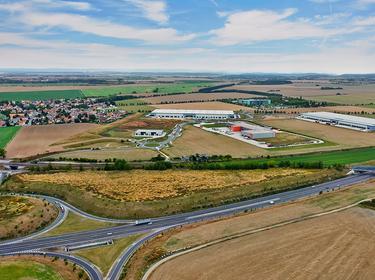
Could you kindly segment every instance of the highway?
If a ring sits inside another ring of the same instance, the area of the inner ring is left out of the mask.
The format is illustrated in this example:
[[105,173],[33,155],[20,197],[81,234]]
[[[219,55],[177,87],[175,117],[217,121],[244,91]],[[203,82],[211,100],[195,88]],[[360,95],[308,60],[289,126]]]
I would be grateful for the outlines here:
[[19,242],[10,244],[0,244],[0,255],[15,252],[29,250],[45,249],[91,242],[94,241],[105,240],[109,238],[113,239],[125,237],[134,234],[143,233],[161,228],[170,227],[211,219],[215,219],[248,210],[254,210],[311,196],[318,195],[320,191],[324,192],[339,188],[344,188],[357,183],[363,182],[371,178],[372,175],[363,174],[361,175],[354,175],[323,184],[266,196],[240,202],[202,210],[152,219],[152,224],[139,225],[127,224],[114,227],[74,233],[66,234],[60,236],[37,238],[23,240]]
[[[14,240],[10,243],[0,243],[0,255],[14,254],[20,252],[39,250],[45,250],[62,247],[83,244],[108,240],[109,238],[114,240],[135,234],[146,234],[141,239],[135,242],[125,251],[122,254],[113,265],[106,278],[112,280],[117,280],[121,273],[123,267],[135,251],[145,242],[166,229],[206,220],[215,219],[246,211],[250,211],[313,196],[319,195],[319,193],[346,188],[354,184],[364,182],[374,177],[374,174],[355,174],[333,181],[317,185],[275,194],[211,208],[185,213],[151,219],[151,223],[147,224],[137,225],[133,221],[127,220],[120,220],[122,224],[118,226],[87,231],[71,233],[58,236],[33,238],[24,238],[20,240]],[[91,218],[100,218],[86,213],[58,199],[42,196],[55,204],[61,204],[68,211],[76,211],[81,215]]]

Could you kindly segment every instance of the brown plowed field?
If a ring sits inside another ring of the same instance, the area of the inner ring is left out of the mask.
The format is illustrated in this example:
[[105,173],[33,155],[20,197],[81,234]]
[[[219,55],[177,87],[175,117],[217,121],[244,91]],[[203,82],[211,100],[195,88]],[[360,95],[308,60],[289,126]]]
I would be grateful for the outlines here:
[[57,142],[61,142],[66,139],[76,135],[98,127],[96,124],[63,124],[61,125],[55,125],[37,126],[23,127],[12,141],[7,145],[7,157],[12,158],[23,158],[51,152],[62,151],[63,147],[59,145],[51,146],[53,144]]
[[176,258],[160,266],[151,276],[150,280],[191,280],[215,279],[220,280],[235,279],[239,280],[260,279],[299,279],[303,280],[318,279],[375,279],[375,211],[361,208],[355,208],[345,211],[298,223],[293,224],[220,243]]

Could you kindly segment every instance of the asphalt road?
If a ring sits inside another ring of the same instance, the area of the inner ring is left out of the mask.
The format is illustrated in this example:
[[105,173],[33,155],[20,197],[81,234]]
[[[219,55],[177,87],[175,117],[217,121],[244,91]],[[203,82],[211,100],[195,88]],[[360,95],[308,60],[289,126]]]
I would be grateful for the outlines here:
[[43,249],[88,243],[95,241],[122,238],[134,234],[144,233],[162,228],[171,227],[197,222],[210,219],[215,219],[248,210],[253,210],[291,201],[310,196],[318,195],[322,191],[324,192],[339,188],[344,188],[354,184],[362,182],[372,178],[372,175],[354,175],[330,182],[318,185],[267,196],[240,202],[202,210],[152,219],[152,224],[137,225],[131,224],[122,225],[110,228],[106,228],[89,231],[66,234],[61,236],[47,237],[23,240],[19,242],[11,244],[0,244],[0,255],[12,253],[20,251]]

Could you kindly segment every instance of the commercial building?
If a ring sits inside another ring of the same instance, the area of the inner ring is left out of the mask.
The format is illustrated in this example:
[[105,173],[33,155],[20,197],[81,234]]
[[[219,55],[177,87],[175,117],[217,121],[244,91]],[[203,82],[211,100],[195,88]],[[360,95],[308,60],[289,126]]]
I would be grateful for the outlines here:
[[248,138],[252,139],[273,138],[277,135],[276,134],[272,129],[260,126],[247,123],[243,122],[237,122],[232,124],[231,128],[232,132],[240,132],[242,136]]
[[256,99],[243,99],[236,101],[236,103],[241,104],[247,106],[254,106],[256,107],[267,106],[271,105],[271,101],[270,99],[258,98]]
[[165,134],[166,133],[162,130],[144,129],[138,129],[140,130],[136,130],[134,134],[137,137],[148,137],[152,138],[159,137],[163,137]]
[[234,119],[238,117],[233,111],[210,110],[191,110],[171,109],[157,109],[153,111],[147,116],[155,118],[176,119],[190,119],[207,120],[207,119],[211,120],[215,120]]
[[312,112],[310,113],[305,113],[301,114],[298,118],[304,120],[316,122],[324,124],[336,126],[351,129],[364,131],[369,132],[375,132],[375,119],[368,118],[348,115],[334,113],[328,112]]

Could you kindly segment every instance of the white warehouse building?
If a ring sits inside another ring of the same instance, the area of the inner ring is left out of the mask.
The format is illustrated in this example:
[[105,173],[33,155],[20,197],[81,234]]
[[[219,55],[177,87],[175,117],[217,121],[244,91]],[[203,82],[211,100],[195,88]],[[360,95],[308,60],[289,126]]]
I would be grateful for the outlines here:
[[172,109],[157,109],[153,111],[147,116],[155,118],[176,119],[196,119],[203,120],[208,119],[213,120],[234,119],[238,117],[233,111],[211,110],[192,110]]
[[351,129],[364,131],[369,132],[375,132],[375,119],[368,118],[349,115],[333,113],[329,112],[312,112],[310,113],[305,113],[301,114],[298,118],[304,120],[316,122]]

